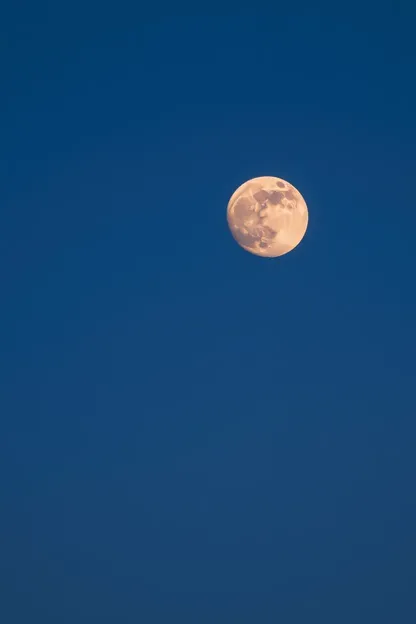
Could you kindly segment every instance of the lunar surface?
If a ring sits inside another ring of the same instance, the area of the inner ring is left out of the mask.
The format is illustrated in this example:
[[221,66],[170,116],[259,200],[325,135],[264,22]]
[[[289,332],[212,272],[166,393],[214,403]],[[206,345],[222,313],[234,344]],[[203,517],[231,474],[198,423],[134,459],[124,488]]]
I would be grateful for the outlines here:
[[277,257],[285,254],[294,249],[300,242],[304,236],[308,225],[308,211],[306,203],[299,191],[290,183],[279,178],[268,176],[251,179],[240,186],[230,198],[227,209],[227,220],[232,234],[237,243],[246,250],[254,254],[265,257]]

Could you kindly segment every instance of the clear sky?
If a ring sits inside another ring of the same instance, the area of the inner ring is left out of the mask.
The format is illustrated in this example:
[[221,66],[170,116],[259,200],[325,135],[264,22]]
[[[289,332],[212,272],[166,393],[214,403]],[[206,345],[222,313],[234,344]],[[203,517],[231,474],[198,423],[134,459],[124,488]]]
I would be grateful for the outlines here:
[[[6,624],[326,624],[415,623],[416,511],[416,407],[415,170],[416,121],[414,3],[293,3],[270,12],[219,9],[142,7],[137,2],[95,3],[10,2],[0,18],[1,83],[0,88],[0,620]],[[227,229],[226,208],[229,197],[243,181],[259,175],[275,175],[291,181],[307,200],[310,217],[308,233],[297,250],[272,261],[240,250]]]

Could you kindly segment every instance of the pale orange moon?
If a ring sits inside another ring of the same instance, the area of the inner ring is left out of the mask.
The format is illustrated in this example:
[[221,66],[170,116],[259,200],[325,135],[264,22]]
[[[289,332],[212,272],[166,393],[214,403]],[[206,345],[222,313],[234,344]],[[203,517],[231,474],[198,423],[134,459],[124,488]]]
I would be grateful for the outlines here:
[[299,191],[290,183],[277,177],[265,176],[251,179],[243,184],[234,192],[229,201],[227,209],[227,221],[232,234],[237,243],[244,249],[256,255],[266,257],[278,257],[291,251],[300,243],[306,232],[308,224],[308,211],[306,203]]

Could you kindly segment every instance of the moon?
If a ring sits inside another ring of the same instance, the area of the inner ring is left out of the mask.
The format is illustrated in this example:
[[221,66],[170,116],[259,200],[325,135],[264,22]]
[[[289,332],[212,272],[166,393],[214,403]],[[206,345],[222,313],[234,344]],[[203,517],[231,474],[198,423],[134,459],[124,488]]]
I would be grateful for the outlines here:
[[264,176],[251,179],[242,184],[232,195],[227,206],[227,221],[232,234],[237,243],[245,250],[258,256],[274,258],[285,254],[293,250],[302,240],[306,232],[308,224],[308,211],[306,203],[300,192],[290,183],[282,179],[271,176]]

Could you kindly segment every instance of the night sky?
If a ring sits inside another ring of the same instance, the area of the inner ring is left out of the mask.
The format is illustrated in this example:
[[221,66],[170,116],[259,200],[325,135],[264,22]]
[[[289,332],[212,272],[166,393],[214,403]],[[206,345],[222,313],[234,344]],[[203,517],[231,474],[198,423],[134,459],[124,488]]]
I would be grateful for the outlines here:
[[[142,6],[135,2],[86,3],[9,2],[0,17],[0,621],[7,624],[413,624],[416,620],[416,322],[415,185],[416,105],[414,28],[416,9],[412,2],[294,3],[268,11],[218,8]],[[226,205],[233,191],[248,178],[275,175],[294,183],[309,205],[309,229],[299,248],[278,259],[263,259],[241,250],[226,225]]]

